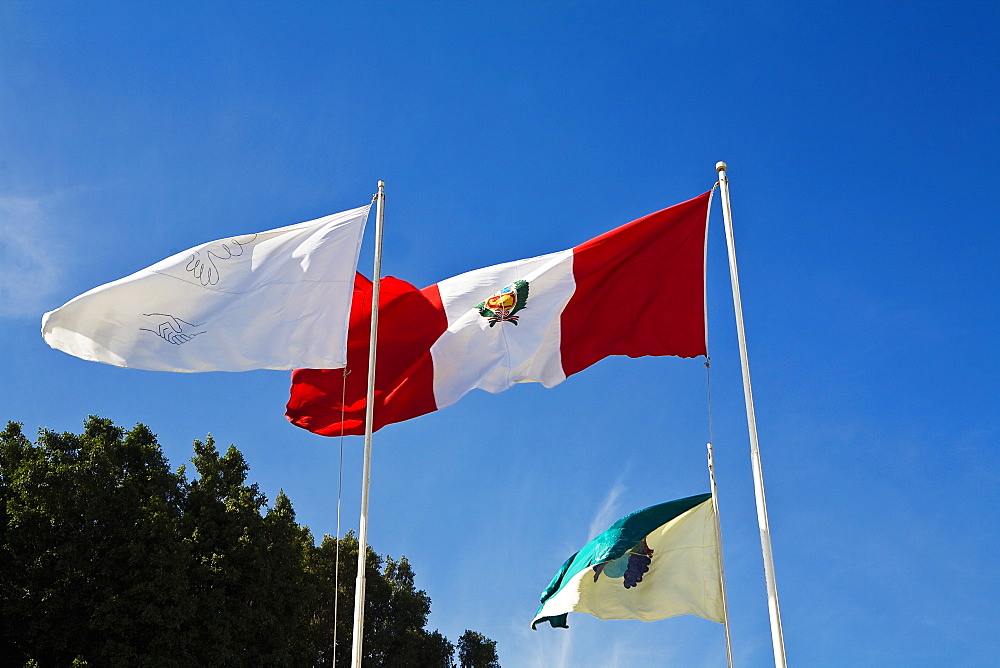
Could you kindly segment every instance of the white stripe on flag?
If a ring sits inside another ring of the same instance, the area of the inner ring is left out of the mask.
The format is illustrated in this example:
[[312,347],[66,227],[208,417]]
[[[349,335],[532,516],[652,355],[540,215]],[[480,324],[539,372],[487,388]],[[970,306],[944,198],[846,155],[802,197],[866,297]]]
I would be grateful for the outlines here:
[[[565,380],[560,357],[560,314],[574,293],[573,252],[568,250],[524,260],[502,264],[466,273],[440,282],[438,286],[449,325],[447,331],[432,345],[431,352],[434,363],[434,395],[438,409],[450,405],[474,387],[496,393],[522,382],[539,382],[549,388]],[[480,314],[478,306],[502,288],[521,280],[527,281],[528,296],[524,308],[517,312],[517,322],[497,322],[491,328],[489,318]]]

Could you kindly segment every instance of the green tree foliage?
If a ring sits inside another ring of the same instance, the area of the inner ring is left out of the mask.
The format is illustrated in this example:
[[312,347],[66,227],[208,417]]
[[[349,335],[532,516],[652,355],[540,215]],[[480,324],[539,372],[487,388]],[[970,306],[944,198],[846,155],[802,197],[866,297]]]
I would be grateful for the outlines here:
[[178,533],[183,501],[183,477],[171,472],[150,430],[140,425],[126,434],[109,421],[91,417],[81,435],[41,432],[35,445],[23,436],[18,425],[9,424],[0,437],[0,494],[4,502],[2,536],[3,567],[0,576],[0,654],[35,659],[42,665],[68,665],[79,655],[109,665],[172,665],[166,658],[188,649],[179,624],[192,616],[192,602],[187,592],[188,547]]
[[[221,455],[211,438],[194,442],[194,480],[171,470],[152,432],[142,424],[127,432],[102,418],[90,417],[80,435],[42,430],[34,443],[23,435],[20,425],[10,422],[0,436],[0,655],[11,665],[61,666],[74,665],[213,666],[236,665],[303,666],[346,664],[350,660],[358,540],[349,532],[341,541],[326,535],[317,547],[308,528],[298,525],[290,499],[280,492],[271,508],[256,484],[247,484],[248,464],[234,446]],[[431,601],[416,585],[410,562],[377,555],[369,546],[366,558],[365,666],[453,666],[455,647],[440,633],[425,629]],[[468,630],[457,643],[461,666],[497,667],[495,642]]]
[[210,436],[205,442],[195,440],[193,461],[198,477],[187,485],[182,505],[181,532],[192,556],[188,583],[197,608],[185,633],[191,638],[201,665],[260,663],[266,665],[309,665],[313,650],[307,635],[296,631],[308,627],[314,587],[304,568],[313,540],[309,531],[296,525],[291,503],[282,492],[265,515],[266,499],[256,484],[246,485],[248,467],[241,453],[233,446],[221,457]]
[[501,668],[496,650],[496,643],[478,632],[467,629],[459,639],[457,645],[459,668]]
[[[397,561],[389,557],[380,557],[368,546],[366,553],[366,602],[364,624],[365,633],[363,646],[372,666],[451,666],[454,647],[443,635],[424,629],[430,609],[430,599],[424,591],[415,589],[413,572],[405,556]],[[315,643],[321,654],[319,665],[332,665],[334,655],[338,665],[350,665],[355,585],[359,542],[352,532],[348,532],[340,542],[327,535],[312,555],[311,571],[323,581],[333,584],[335,576],[338,587],[322,587],[320,604],[315,608],[319,616],[315,625]],[[335,601],[337,612],[336,627],[332,621]],[[340,575],[333,574],[339,560]]]

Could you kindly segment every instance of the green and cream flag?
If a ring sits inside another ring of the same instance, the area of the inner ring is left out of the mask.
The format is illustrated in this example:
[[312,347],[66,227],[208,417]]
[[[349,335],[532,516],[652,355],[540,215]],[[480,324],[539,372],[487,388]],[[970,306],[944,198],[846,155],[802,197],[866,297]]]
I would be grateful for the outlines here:
[[568,628],[567,617],[569,612],[585,612],[601,619],[637,619],[649,621],[690,613],[722,624],[726,619],[721,583],[717,523],[711,494],[702,494],[653,506],[622,518],[567,560],[542,594],[540,607],[531,624],[533,630],[539,622],[547,621],[554,627]]

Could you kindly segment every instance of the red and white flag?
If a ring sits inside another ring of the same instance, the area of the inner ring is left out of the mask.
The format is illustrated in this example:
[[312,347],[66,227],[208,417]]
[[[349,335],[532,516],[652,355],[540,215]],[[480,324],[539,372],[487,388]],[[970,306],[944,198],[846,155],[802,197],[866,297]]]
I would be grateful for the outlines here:
[[[381,281],[374,420],[374,429],[450,406],[474,387],[496,393],[522,382],[539,382],[549,388],[609,355],[694,357],[706,354],[705,292],[705,244],[710,192],[644,217],[564,251],[467,272],[421,290],[392,276]],[[348,338],[347,379],[342,370],[301,369],[294,371],[286,415],[295,425],[325,436],[364,433],[372,283],[359,274],[356,278]]]

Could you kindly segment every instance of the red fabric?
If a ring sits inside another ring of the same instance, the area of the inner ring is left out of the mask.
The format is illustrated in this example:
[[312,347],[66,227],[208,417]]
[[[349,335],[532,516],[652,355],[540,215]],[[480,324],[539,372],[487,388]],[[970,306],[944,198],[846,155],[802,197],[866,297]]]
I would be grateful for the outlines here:
[[574,274],[576,289],[561,317],[561,353],[564,372],[568,377],[611,355],[643,356],[668,355],[693,357],[706,354],[704,271],[705,233],[710,192],[699,197],[638,219],[584,243],[574,248]]
[[[386,276],[380,283],[379,314],[379,338],[377,347],[374,428],[416,417],[436,410],[433,391],[433,366],[430,356],[430,346],[447,329],[447,321],[436,285],[420,290],[407,282]],[[372,281],[357,273],[349,326],[345,406],[341,401],[344,383],[343,369],[299,369],[292,373],[291,395],[286,408],[286,416],[295,425],[324,436],[339,436],[341,432],[341,411],[343,407],[343,433],[347,435],[364,435],[369,343],[370,338]]]

